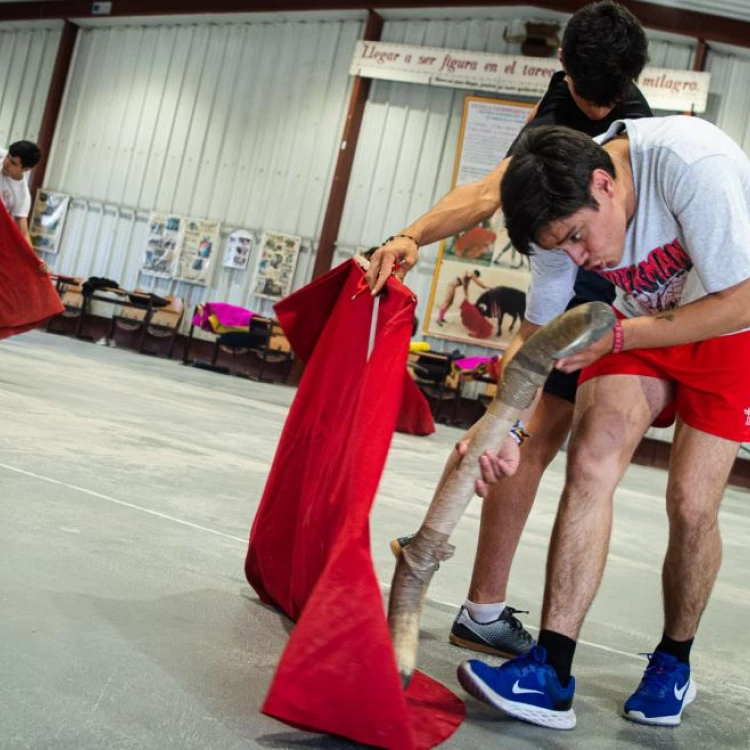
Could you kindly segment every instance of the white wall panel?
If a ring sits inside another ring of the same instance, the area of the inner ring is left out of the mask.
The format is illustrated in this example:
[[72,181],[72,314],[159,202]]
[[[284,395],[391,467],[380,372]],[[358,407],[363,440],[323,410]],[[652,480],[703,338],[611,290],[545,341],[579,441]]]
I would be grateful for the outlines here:
[[6,146],[15,141],[23,139],[37,140],[61,34],[61,28],[0,30],[0,145]]
[[743,56],[709,53],[706,66],[712,75],[708,109],[706,117],[727,133],[740,144],[746,153],[750,154],[750,90],[750,59],[747,55]]
[[649,45],[649,66],[660,68],[683,69],[683,70],[692,69],[695,53],[696,46],[692,45],[672,43],[659,40],[650,40]]
[[675,8],[684,11],[692,11],[699,12],[741,20],[750,20],[750,4],[745,0],[645,0],[649,4],[665,6]]
[[[249,297],[253,273],[217,268],[210,289],[143,278],[138,274],[151,209],[217,219],[223,223],[222,248],[230,231],[243,226],[259,235],[264,228],[302,235],[305,241],[295,280],[295,288],[309,280],[314,260],[312,251],[322,222],[351,84],[348,73],[352,49],[362,30],[360,21],[94,28],[81,30],[48,174],[48,185],[76,196],[60,256],[46,259],[55,267],[80,274],[111,274],[124,284],[185,294],[187,303],[216,298],[270,312],[270,306]],[[450,188],[464,96],[472,92],[374,80],[370,92],[335,256],[342,261],[358,246],[373,246],[429,209]],[[517,32],[525,19],[471,19],[390,21],[385,24],[383,40],[423,45],[516,54],[520,49],[503,38],[506,28]],[[745,84],[743,64],[715,56],[712,109],[721,101],[721,119],[747,139],[745,96],[723,97],[724,87],[739,92]],[[658,38],[650,43],[651,64],[658,67],[691,68],[695,47]],[[418,315],[424,317],[437,249],[436,245],[422,250],[422,261],[409,279],[420,300]]]
[[255,257],[246,273],[217,267],[210,288],[203,288],[140,276],[149,213],[154,210],[222,221],[221,254],[230,231],[242,227],[259,234],[266,228],[304,237],[295,285],[302,286],[313,272],[310,248],[318,234],[328,196],[351,85],[348,68],[362,25],[359,21],[339,22],[297,22],[109,27],[80,30],[45,184],[75,197],[59,255],[46,257],[52,268],[69,274],[110,276],[124,285],[183,295],[188,303],[217,298],[270,313],[270,305],[249,297]]

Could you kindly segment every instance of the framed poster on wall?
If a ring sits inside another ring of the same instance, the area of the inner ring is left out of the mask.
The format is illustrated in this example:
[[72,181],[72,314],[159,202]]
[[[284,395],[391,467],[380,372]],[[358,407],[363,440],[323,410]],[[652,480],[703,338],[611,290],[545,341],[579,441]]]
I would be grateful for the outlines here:
[[178,216],[158,213],[152,213],[150,217],[149,230],[143,264],[141,270],[143,274],[161,278],[172,278],[177,255],[181,247],[184,227],[184,219]]
[[70,200],[68,195],[50,190],[42,189],[37,194],[30,222],[29,231],[32,245],[36,251],[55,254],[59,252],[64,224]]
[[216,221],[186,218],[183,223],[184,227],[181,242],[178,246],[174,273],[174,279],[200,285],[208,285],[218,249],[220,227],[220,223]]
[[[429,336],[501,349],[505,348],[523,320],[526,296],[530,276],[528,260],[513,249],[504,226],[502,214],[499,210],[489,219],[457,236],[444,240],[440,247],[423,332]],[[533,105],[524,103],[472,96],[466,96],[454,170],[453,188],[482,178],[498,166],[525,124]]]
[[301,237],[266,231],[262,234],[257,267],[252,293],[256,296],[275,300],[279,300],[286,296],[290,293],[295,271],[301,243]]

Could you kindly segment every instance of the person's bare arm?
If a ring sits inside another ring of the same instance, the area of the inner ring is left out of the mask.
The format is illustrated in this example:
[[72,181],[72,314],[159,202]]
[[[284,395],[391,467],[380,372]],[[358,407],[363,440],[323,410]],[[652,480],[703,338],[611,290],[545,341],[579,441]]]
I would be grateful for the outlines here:
[[28,222],[27,218],[23,217],[15,216],[14,220],[18,228],[26,240],[29,245],[32,246],[32,244],[29,232]]
[[493,215],[501,203],[500,184],[510,159],[505,159],[496,169],[478,181],[456,188],[443,198],[426,214],[397,234],[406,236],[398,237],[377,250],[373,255],[366,278],[374,295],[380,291],[393,271],[395,263],[399,264],[396,274],[401,280],[418,261],[418,250],[420,246],[431,244],[444,238],[454,236]]
[[[622,321],[624,350],[665,347],[697,342],[750,328],[750,278],[725,290],[713,293],[679,308],[654,315],[637,317]],[[567,373],[587,366],[611,351],[613,347],[613,334],[609,333],[594,345],[575,355],[558,361],[557,367]]]
[[473,279],[474,283],[478,285],[481,288],[487,290],[489,287],[480,280],[475,277]]
[[[28,224],[28,220],[23,217],[14,217],[14,220],[18,228],[28,244],[33,250],[33,244],[30,237]],[[40,267],[40,271],[45,274],[49,272],[46,262],[39,258]]]

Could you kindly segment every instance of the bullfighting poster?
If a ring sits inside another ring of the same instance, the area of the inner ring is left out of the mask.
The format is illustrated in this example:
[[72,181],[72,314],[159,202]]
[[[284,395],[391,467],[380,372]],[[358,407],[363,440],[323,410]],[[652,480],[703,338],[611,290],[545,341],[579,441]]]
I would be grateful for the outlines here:
[[256,296],[278,301],[290,293],[301,244],[301,238],[276,232],[267,231],[262,234],[260,249],[252,293]]
[[174,272],[175,263],[182,244],[184,231],[184,221],[182,217],[154,212],[150,215],[149,224],[149,231],[145,253],[141,269],[141,274],[162,278],[171,278]]
[[70,200],[70,196],[57,192],[43,189],[38,191],[30,223],[29,230],[32,245],[36,251],[54,254],[59,252],[64,224]]
[[[522,322],[530,276],[528,259],[518,254],[510,244],[501,214],[499,210],[493,217],[457,236],[445,240],[440,246],[424,328],[425,335],[466,343],[504,349]],[[454,173],[453,188],[471,182],[484,176],[498,166],[523,127],[533,105],[488,98],[467,96],[465,102]]]
[[207,286],[210,282],[219,240],[220,222],[209,220],[188,218],[183,221],[183,234],[182,241],[178,247],[173,277],[178,280],[199,285]]

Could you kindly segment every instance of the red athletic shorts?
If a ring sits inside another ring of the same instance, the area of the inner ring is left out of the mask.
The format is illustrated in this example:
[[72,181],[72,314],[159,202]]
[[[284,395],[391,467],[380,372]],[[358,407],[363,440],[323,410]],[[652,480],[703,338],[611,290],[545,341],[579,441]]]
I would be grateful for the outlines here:
[[737,442],[750,442],[750,331],[706,340],[701,342],[653,349],[637,349],[606,355],[581,372],[579,384],[603,375],[629,374],[652,377],[672,382],[674,386],[674,401],[655,419],[654,426],[664,427],[673,423],[676,412],[687,425],[707,433]]

